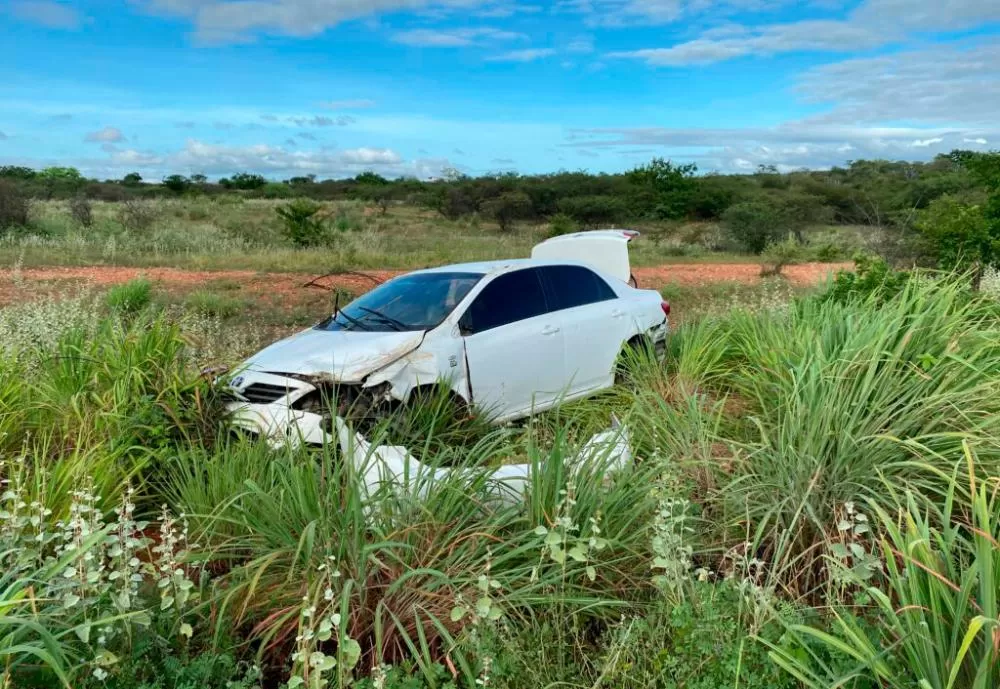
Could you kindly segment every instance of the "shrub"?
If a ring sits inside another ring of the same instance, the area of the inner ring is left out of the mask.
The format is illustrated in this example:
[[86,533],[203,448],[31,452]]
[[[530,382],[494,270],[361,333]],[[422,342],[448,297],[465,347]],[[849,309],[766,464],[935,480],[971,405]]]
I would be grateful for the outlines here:
[[14,182],[0,178],[0,231],[12,227],[24,227],[28,225],[31,207],[31,200]]
[[554,237],[573,233],[578,231],[579,227],[575,220],[570,216],[564,213],[559,213],[549,218],[549,228],[548,237]]
[[70,202],[70,212],[75,222],[83,227],[88,228],[92,226],[93,222],[92,207],[90,201],[84,196],[77,195]]
[[490,217],[498,224],[500,231],[505,233],[511,230],[514,221],[529,216],[532,212],[531,198],[523,192],[517,191],[503,193],[497,197],[484,201],[481,205],[482,212]]
[[898,295],[907,284],[910,278],[910,272],[893,270],[886,261],[878,257],[858,253],[855,257],[855,271],[838,271],[830,287],[818,297],[822,301],[845,303],[852,300],[870,301],[879,304]]
[[[978,287],[985,266],[1000,262],[1000,235],[993,231],[983,208],[977,205],[968,205],[951,196],[942,196],[931,203],[927,209],[921,212],[916,227],[921,234],[925,248],[934,259],[938,267],[947,270],[972,270],[974,286]],[[1000,223],[995,228],[1000,233]]]
[[760,275],[764,277],[781,275],[783,268],[787,265],[791,265],[802,261],[805,253],[803,246],[790,234],[785,240],[769,243],[760,256],[762,262]]
[[113,287],[107,292],[106,303],[112,311],[126,315],[135,315],[144,309],[150,304],[152,297],[152,284],[144,278],[137,278]]
[[584,196],[564,198],[558,202],[558,208],[560,212],[573,218],[586,227],[594,228],[620,220],[624,220],[626,213],[626,205],[619,197],[598,195],[599,196]]
[[283,233],[295,246],[303,247],[316,246],[327,240],[327,230],[321,219],[317,217],[323,206],[308,199],[301,198],[276,208],[276,213],[284,224]]
[[137,199],[131,198],[125,200],[120,204],[117,215],[118,221],[124,230],[132,232],[148,230],[156,220],[156,212],[152,205],[147,202]]
[[734,241],[750,253],[759,254],[772,242],[780,239],[785,233],[782,217],[778,209],[766,201],[747,201],[730,206],[722,215],[724,225]]
[[171,174],[163,180],[163,186],[176,194],[181,194],[189,188],[191,183],[187,177],[177,174]]

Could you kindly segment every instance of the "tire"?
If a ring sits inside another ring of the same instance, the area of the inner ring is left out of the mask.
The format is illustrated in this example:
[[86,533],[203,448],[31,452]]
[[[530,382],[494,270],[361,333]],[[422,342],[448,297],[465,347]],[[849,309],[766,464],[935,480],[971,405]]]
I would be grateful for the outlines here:
[[639,356],[645,345],[640,337],[635,337],[624,344],[615,364],[615,385],[625,385],[629,383],[631,379],[630,372],[630,363],[635,357]]

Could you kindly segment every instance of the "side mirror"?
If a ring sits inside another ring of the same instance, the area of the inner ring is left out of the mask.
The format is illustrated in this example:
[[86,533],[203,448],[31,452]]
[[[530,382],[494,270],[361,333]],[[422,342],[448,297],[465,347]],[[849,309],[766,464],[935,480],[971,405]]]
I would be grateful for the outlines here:
[[474,334],[474,329],[471,325],[470,320],[468,317],[468,314],[464,314],[458,323],[459,334],[464,337]]

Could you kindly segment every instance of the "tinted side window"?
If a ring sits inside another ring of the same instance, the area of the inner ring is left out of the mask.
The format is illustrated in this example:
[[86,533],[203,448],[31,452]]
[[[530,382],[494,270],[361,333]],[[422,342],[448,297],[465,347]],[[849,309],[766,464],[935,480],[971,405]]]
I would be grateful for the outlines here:
[[610,286],[598,275],[585,267],[565,265],[567,266],[548,266],[541,269],[547,288],[552,311],[566,309],[613,299],[617,296]]
[[462,326],[470,332],[476,333],[543,314],[547,311],[544,292],[537,269],[527,269],[501,275],[489,283],[475,299],[461,319]]

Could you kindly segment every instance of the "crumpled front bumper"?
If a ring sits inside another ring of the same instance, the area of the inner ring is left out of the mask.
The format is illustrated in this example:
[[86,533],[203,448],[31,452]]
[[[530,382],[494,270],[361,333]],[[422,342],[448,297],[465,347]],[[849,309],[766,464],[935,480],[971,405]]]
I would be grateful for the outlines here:
[[263,440],[273,447],[280,447],[306,445],[321,445],[331,441],[333,437],[327,431],[328,420],[319,414],[293,409],[279,402],[268,404],[257,404],[239,401],[230,401],[226,405],[230,425],[235,431],[247,433]]

